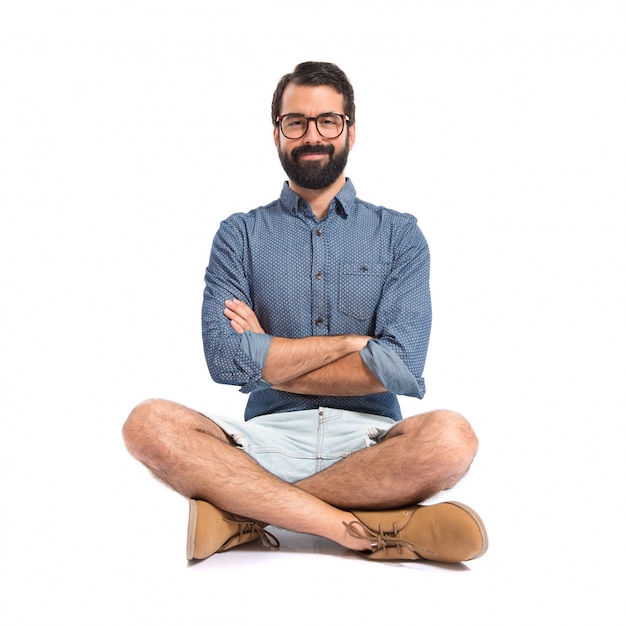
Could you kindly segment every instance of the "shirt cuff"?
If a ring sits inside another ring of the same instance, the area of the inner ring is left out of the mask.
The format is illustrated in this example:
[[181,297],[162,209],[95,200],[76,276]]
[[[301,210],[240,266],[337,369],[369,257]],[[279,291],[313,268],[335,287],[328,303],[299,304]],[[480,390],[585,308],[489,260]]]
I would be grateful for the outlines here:
[[370,340],[366,346],[361,350],[360,354],[365,364],[372,373],[385,387],[389,392],[399,395],[422,397],[423,393],[417,380],[392,348],[381,344],[374,340]]
[[[245,331],[241,338],[241,349],[258,367],[260,371],[262,370],[268,354],[272,336],[262,333],[254,333],[250,331]],[[250,382],[242,387],[241,392],[246,393],[267,389],[271,387],[271,384],[259,377],[259,380]]]

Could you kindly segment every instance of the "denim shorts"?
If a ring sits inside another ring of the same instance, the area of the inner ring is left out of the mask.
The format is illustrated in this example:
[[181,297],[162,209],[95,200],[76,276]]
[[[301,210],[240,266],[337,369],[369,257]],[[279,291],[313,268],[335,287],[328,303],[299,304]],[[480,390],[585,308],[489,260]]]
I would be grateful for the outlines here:
[[218,416],[209,418],[231,436],[237,446],[248,454],[267,470],[287,482],[293,483],[329,467],[352,453],[379,443],[397,422],[390,418],[347,410],[320,407],[316,409],[261,415],[247,421]]

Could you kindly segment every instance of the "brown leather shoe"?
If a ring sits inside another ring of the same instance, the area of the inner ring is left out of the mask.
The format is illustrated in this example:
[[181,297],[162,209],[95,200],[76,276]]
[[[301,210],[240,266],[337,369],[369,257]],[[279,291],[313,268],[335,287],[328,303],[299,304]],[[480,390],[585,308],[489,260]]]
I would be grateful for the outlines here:
[[254,541],[260,538],[271,549],[279,548],[279,542],[272,534],[265,530],[264,525],[258,522],[232,515],[205,501],[191,499],[190,501],[187,543],[187,560],[204,559],[217,552],[221,552],[242,544]]
[[386,511],[351,511],[358,520],[347,524],[348,531],[352,536],[369,539],[372,545],[371,551],[359,552],[363,557],[379,560],[412,560],[423,559],[446,563],[456,563],[477,558],[484,554],[489,546],[486,530],[482,521],[474,511],[465,505],[457,502],[446,502],[427,506],[417,505],[413,507]]

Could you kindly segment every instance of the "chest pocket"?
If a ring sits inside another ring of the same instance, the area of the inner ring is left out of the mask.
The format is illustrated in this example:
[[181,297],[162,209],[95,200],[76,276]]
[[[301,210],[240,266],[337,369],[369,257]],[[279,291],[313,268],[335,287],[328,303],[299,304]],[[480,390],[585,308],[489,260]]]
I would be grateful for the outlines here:
[[390,267],[388,264],[364,263],[360,264],[345,264],[340,267],[339,307],[342,312],[356,319],[362,320],[371,319],[381,295],[384,283]]

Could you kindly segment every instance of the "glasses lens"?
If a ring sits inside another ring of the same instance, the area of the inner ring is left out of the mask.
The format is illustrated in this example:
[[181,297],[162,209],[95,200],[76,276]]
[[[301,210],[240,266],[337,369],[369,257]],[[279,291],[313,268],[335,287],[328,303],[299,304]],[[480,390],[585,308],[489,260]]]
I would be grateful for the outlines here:
[[307,125],[307,120],[305,116],[288,114],[281,120],[281,129],[286,138],[297,139],[301,137],[306,133]]
[[343,130],[344,120],[340,115],[333,113],[325,114],[318,117],[316,123],[318,131],[322,137],[329,139],[333,139],[339,136]]

